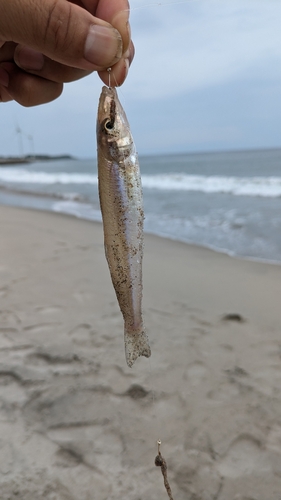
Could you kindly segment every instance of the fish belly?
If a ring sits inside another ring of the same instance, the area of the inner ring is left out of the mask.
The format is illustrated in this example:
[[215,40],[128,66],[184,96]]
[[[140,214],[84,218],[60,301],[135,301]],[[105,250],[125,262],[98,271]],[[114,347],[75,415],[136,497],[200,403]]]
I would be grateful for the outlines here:
[[105,252],[109,267],[112,281],[124,320],[124,334],[126,359],[128,366],[132,366],[135,360],[140,356],[149,357],[151,353],[142,318],[142,267],[143,245],[143,215],[141,183],[138,164],[128,159],[118,163],[109,162],[104,159],[99,162],[99,193],[103,220]]

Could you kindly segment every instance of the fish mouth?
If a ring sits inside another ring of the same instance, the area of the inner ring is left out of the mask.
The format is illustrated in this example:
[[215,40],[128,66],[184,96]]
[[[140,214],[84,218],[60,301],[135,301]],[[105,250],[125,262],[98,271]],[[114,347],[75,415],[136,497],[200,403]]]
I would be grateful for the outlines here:
[[104,96],[108,96],[112,98],[116,98],[117,97],[117,93],[115,88],[114,87],[110,87],[104,86],[102,88],[101,97]]
[[116,112],[116,102],[118,102],[117,92],[116,92],[115,88],[103,86],[99,102],[98,113],[98,119],[100,123],[106,118],[108,117],[110,124],[111,128],[113,128],[115,120]]

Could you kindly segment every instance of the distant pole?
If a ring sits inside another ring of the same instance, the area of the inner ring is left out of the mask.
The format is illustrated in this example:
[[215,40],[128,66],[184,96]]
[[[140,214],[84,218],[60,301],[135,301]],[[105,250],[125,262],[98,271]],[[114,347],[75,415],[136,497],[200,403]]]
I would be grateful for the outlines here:
[[24,155],[23,145],[22,132],[21,128],[17,125],[16,127],[16,131],[18,138],[19,154],[20,157],[23,157]]
[[32,135],[30,133],[28,136],[28,139],[30,143],[30,153],[32,154],[29,154],[33,157],[35,157],[34,139]]

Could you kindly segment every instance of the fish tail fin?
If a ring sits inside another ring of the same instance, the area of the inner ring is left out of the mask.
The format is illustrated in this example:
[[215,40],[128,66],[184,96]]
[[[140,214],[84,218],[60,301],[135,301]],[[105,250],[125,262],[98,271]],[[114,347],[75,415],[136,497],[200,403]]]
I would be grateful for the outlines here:
[[124,334],[125,346],[125,350],[126,360],[129,367],[133,367],[132,366],[138,357],[143,356],[147,357],[147,358],[151,356],[151,350],[149,344],[149,340],[144,328],[141,328],[137,330],[133,330],[125,327]]

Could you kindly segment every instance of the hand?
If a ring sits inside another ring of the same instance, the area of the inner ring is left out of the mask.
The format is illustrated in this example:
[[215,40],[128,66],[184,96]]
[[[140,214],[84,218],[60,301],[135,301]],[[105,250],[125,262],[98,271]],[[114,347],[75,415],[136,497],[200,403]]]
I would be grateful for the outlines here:
[[134,55],[134,48],[130,38],[129,15],[129,0],[0,0],[0,101],[4,102],[14,100],[24,106],[33,106],[54,100],[61,94],[64,82],[74,81],[87,75],[94,71],[98,71],[100,77],[105,84],[109,83],[108,67],[112,68],[110,80],[112,86],[121,85],[127,76],[128,69]]

